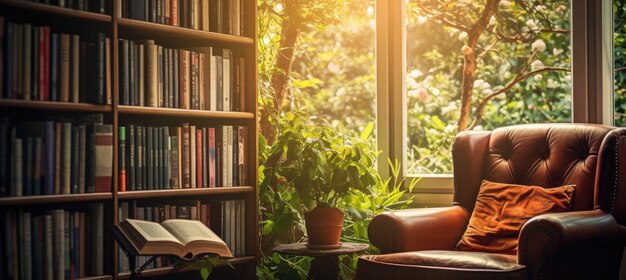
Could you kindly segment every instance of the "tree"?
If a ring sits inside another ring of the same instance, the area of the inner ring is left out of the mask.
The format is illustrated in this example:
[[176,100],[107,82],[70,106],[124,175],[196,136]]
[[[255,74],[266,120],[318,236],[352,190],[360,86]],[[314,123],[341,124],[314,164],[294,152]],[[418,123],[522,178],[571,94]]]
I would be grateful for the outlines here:
[[[569,31],[554,28],[548,10],[538,11],[533,7],[538,7],[543,1],[532,1],[518,0],[514,1],[529,15],[538,15],[526,22],[525,28],[520,28],[518,22],[512,22],[503,18],[516,12],[505,10],[499,13],[499,6],[506,7],[514,4],[509,1],[503,0],[488,0],[483,5],[483,1],[415,1],[419,10],[423,13],[428,15],[435,21],[464,33],[467,40],[461,50],[464,56],[464,60],[461,91],[461,100],[460,117],[458,121],[458,131],[474,128],[482,119],[484,109],[488,101],[501,94],[505,94],[518,83],[544,71],[571,71],[567,68],[561,67],[547,67],[536,64],[534,70],[530,67],[537,50],[531,54],[523,67],[517,71],[516,75],[502,88],[484,97],[477,105],[473,119],[470,123],[474,85],[476,78],[477,64],[490,52],[498,49],[498,43],[503,41],[511,43],[526,44],[537,40],[538,33],[564,33]],[[514,31],[514,35],[506,33]],[[545,42],[543,47],[536,47],[545,49]],[[483,51],[477,54],[478,49]]]

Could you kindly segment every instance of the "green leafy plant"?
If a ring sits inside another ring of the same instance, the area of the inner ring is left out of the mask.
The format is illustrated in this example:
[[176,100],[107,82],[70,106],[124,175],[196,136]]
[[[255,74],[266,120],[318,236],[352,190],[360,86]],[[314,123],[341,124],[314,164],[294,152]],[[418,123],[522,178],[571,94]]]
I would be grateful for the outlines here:
[[264,164],[264,179],[260,185],[261,191],[268,188],[284,182],[286,186],[294,191],[294,198],[298,199],[305,210],[310,210],[316,206],[329,207],[335,207],[345,198],[356,191],[366,192],[380,180],[374,167],[376,154],[365,141],[339,133],[327,126],[316,125],[311,122],[309,117],[305,112],[295,111],[286,114],[281,120],[280,133],[269,150],[269,155]]

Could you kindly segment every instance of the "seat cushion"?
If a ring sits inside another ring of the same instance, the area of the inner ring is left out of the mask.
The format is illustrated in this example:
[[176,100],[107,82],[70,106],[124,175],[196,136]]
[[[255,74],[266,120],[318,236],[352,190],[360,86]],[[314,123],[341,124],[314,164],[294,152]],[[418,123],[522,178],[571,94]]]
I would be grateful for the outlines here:
[[569,210],[574,192],[574,186],[564,186],[552,188],[545,188],[538,186],[532,186],[498,183],[483,180],[477,197],[475,206],[466,230],[457,246],[458,250],[496,253],[516,255],[517,251],[518,236],[521,228],[530,218],[542,214],[563,212]]
[[474,252],[429,250],[424,251],[407,252],[379,255],[368,255],[360,257],[357,269],[357,279],[363,280],[370,279],[492,279],[526,279],[526,267],[516,263],[516,257],[511,255]]

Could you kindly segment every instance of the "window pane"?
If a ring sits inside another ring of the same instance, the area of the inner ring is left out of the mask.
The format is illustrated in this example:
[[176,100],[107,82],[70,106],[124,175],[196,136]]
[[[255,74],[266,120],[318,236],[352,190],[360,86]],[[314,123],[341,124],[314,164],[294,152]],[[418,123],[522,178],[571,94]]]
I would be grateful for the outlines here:
[[615,86],[614,84],[615,92],[615,126],[626,126],[626,0],[615,0],[614,3],[614,52]]
[[568,0],[552,1],[530,1],[410,0],[405,5],[407,47],[406,92],[407,147],[406,154],[409,174],[448,174],[452,172],[451,145],[455,135],[462,130],[490,130],[501,126],[524,123],[567,122],[571,121],[570,30],[570,5]]

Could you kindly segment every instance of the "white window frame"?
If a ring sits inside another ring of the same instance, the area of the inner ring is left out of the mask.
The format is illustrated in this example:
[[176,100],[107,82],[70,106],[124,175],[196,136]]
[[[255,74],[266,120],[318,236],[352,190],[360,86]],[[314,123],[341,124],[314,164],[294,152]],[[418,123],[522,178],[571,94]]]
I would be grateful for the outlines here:
[[[406,65],[406,42],[404,8],[406,0],[376,0],[376,72],[377,94],[377,143],[380,154],[379,172],[384,177],[390,176],[390,170],[386,162],[388,158],[401,160],[402,165],[400,177],[408,179],[420,178],[414,190],[418,204],[431,206],[448,204],[453,190],[453,176],[449,174],[407,174],[406,114],[406,95],[405,73]],[[570,16],[577,20],[571,20],[572,70],[572,121],[578,123],[602,123],[612,125],[614,120],[613,89],[613,65],[612,50],[613,38],[612,1],[580,0],[570,0]]]

